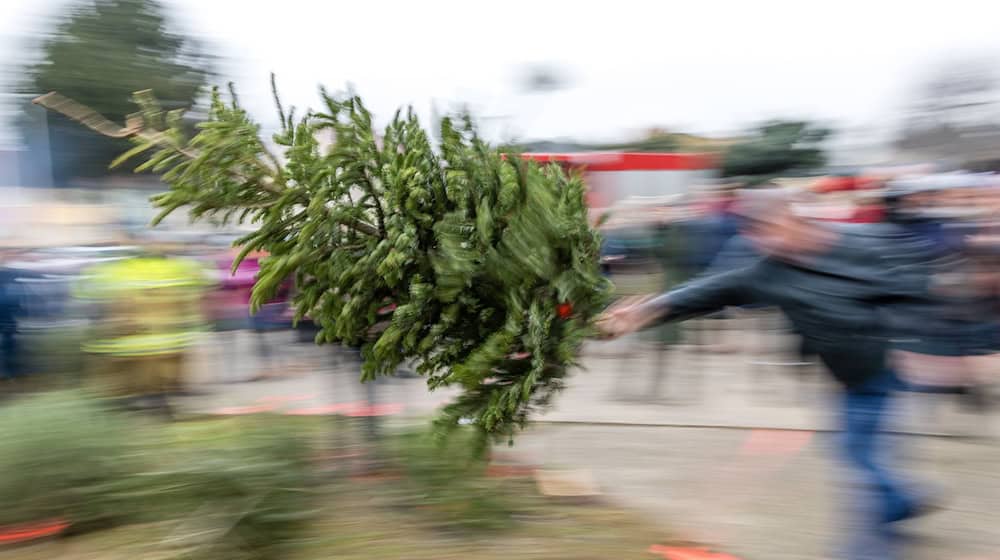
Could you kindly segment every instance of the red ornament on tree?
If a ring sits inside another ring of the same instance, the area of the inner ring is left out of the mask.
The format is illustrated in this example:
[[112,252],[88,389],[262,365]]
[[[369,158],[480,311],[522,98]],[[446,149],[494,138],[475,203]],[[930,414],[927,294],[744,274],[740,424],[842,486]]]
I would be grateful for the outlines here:
[[571,315],[573,311],[572,304],[567,302],[561,303],[557,306],[557,312],[558,316],[562,319],[568,319]]

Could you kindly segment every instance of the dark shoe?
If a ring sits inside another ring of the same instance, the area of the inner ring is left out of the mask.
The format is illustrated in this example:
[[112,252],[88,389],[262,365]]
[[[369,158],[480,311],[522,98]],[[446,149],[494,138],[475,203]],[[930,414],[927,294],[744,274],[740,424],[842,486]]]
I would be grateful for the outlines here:
[[943,503],[937,500],[926,500],[912,510],[909,519],[921,517],[941,511],[946,509]]
[[914,519],[928,515],[945,509],[941,501],[937,499],[925,499],[898,515],[888,520],[889,523],[892,523]]

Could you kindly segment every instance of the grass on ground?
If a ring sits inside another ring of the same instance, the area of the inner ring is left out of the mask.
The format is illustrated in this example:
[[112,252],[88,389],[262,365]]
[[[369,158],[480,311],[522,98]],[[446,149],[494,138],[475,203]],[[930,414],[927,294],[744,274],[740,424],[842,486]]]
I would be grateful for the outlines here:
[[[292,560],[316,560],[334,558],[341,560],[399,559],[416,560],[490,560],[529,558],[536,560],[565,560],[653,559],[647,551],[651,544],[666,542],[668,536],[636,514],[602,502],[572,503],[553,501],[538,494],[532,477],[523,476],[503,478],[480,477],[463,483],[463,492],[503,497],[505,521],[490,528],[475,529],[460,523],[442,523],[441,512],[421,504],[434,503],[434,499],[421,500],[421,488],[397,477],[329,478],[316,492],[316,513],[299,539],[280,557]],[[196,557],[186,557],[181,549],[168,545],[172,536],[192,530],[190,520],[174,519],[154,524],[133,525],[22,546],[0,548],[0,560],[45,560],[56,558],[71,560],[178,560],[182,558],[216,559],[203,553]],[[173,445],[211,447],[239,429],[239,419],[176,423],[171,426]],[[309,431],[316,441],[327,440],[329,434],[316,423],[301,423],[300,428]],[[456,503],[450,498],[443,506]]]

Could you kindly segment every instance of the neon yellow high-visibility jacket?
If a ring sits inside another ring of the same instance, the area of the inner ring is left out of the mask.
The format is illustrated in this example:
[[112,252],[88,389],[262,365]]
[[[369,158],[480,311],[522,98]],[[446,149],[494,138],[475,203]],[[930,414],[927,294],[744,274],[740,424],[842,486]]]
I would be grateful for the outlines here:
[[78,296],[98,303],[103,311],[92,338],[84,346],[84,350],[93,353],[122,357],[155,356],[181,352],[193,344],[206,327],[202,314],[202,299],[210,281],[206,271],[198,263],[183,259],[156,257],[138,257],[100,265],[90,269],[76,290]]

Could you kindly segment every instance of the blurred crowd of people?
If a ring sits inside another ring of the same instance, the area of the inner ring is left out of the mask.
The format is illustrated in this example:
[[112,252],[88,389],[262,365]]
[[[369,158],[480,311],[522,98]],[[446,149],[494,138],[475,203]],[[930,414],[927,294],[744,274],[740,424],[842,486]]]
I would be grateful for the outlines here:
[[[627,212],[608,238],[613,244],[632,217],[661,238],[649,246],[663,255],[666,235],[686,236],[685,242],[670,244],[706,253],[685,259],[672,254],[660,267],[691,265],[682,275],[699,274],[698,279],[676,286],[647,286],[648,297],[621,299],[602,315],[596,326],[611,339],[660,325],[752,305],[780,309],[802,341],[801,354],[817,356],[839,389],[833,401],[841,429],[836,446],[849,471],[847,533],[836,558],[881,560],[906,557],[905,538],[896,525],[941,508],[937,491],[920,488],[892,466],[897,457],[891,451],[892,404],[900,390],[961,393],[982,413],[991,403],[987,391],[1000,357],[1000,289],[997,197],[1000,181],[992,174],[950,173],[880,179],[845,177],[820,181],[812,190],[796,192],[774,187],[734,194],[727,188],[720,204],[695,204],[685,207],[653,205],[640,212]],[[627,256],[609,262],[628,262]],[[660,274],[670,284],[671,274]]]
[[[989,384],[1000,348],[1000,176],[988,173],[949,172],[945,173],[848,175],[799,181],[791,185],[779,181],[751,185],[737,181],[718,183],[685,196],[626,200],[611,209],[603,226],[602,268],[627,293],[666,291],[698,276],[739,268],[759,257],[754,248],[741,234],[741,218],[733,210],[744,190],[781,190],[794,201],[795,212],[812,220],[829,223],[834,228],[869,231],[876,235],[905,235],[909,242],[929,245],[938,261],[935,292],[939,297],[934,305],[913,312],[912,321],[936,323],[940,336],[897,339],[894,360],[901,375],[917,390],[961,393],[980,407],[987,403],[981,389]],[[666,325],[659,330],[662,342],[678,341],[677,327]],[[802,344],[800,362],[805,364],[812,351]],[[627,278],[648,278],[646,285],[634,287]]]
[[[728,182],[691,190],[687,195],[623,200],[599,223],[604,237],[600,265],[621,294],[664,294],[630,308],[614,308],[597,324],[612,337],[654,326],[654,342],[664,350],[683,337],[677,321],[696,316],[724,317],[734,306],[743,313],[768,313],[771,306],[787,315],[797,337],[798,364],[822,363],[843,386],[843,451],[856,476],[867,485],[856,516],[868,523],[852,537],[850,558],[894,558],[899,545],[885,527],[922,514],[934,505],[934,495],[910,491],[897,474],[879,465],[889,396],[897,390],[957,394],[977,412],[989,411],[993,377],[1000,368],[1000,175],[956,172],[914,174],[828,177],[789,184]],[[206,339],[216,360],[213,382],[253,381],[287,373],[288,350],[277,346],[272,333],[291,330],[293,283],[287,281],[273,298],[251,314],[251,293],[266,254],[252,252],[237,265],[231,238],[180,242],[139,236],[114,246],[8,251],[0,259],[0,375],[5,380],[44,378],[47,372],[84,373],[82,381],[139,406],[170,410],[168,396],[191,391],[191,350]],[[250,368],[242,358],[238,339],[253,339],[257,352]],[[667,365],[659,363],[647,395],[658,397]],[[366,402],[375,403],[373,384],[367,384]],[[302,325],[301,341],[311,340],[308,325]],[[914,278],[886,278],[914,271]]]
[[[928,340],[900,340],[896,353],[899,371],[916,387],[973,395],[990,380],[992,358],[1000,345],[997,298],[1000,276],[1000,177],[990,174],[926,173],[907,176],[886,175],[825,177],[788,186],[772,183],[753,186],[735,180],[693,190],[684,196],[625,200],[615,207],[601,227],[605,237],[600,264],[625,294],[667,290],[700,275],[737,268],[757,258],[754,248],[740,233],[741,219],[732,209],[744,189],[781,188],[792,193],[798,214],[846,228],[878,228],[888,224],[932,245],[944,266],[938,279],[943,304],[915,312],[914,320],[935,320],[948,335]],[[250,295],[263,254],[251,254],[233,271],[232,238],[177,242],[136,237],[123,244],[95,247],[7,251],[0,261],[0,333],[3,353],[0,376],[10,380],[53,368],[80,369],[80,364],[56,364],[56,356],[75,347],[90,359],[100,357],[120,368],[152,372],[133,376],[132,384],[183,391],[183,357],[208,331],[215,331],[215,351],[223,364],[235,364],[241,358],[237,338],[252,332],[256,351],[253,368],[220,368],[218,381],[243,381],[268,377],[285,370],[285,358],[270,333],[291,328],[290,283],[254,315],[249,312]],[[679,327],[667,325],[657,331],[657,342],[667,345],[680,339]],[[49,348],[37,342],[46,337],[54,341]],[[305,324],[301,340],[312,339]],[[800,352],[807,357],[811,350],[803,345]]]
[[[44,377],[46,373],[93,373],[87,377],[112,394],[143,398],[191,390],[185,377],[192,348],[212,332],[219,366],[215,368],[214,381],[224,382],[256,380],[269,377],[284,369],[272,332],[291,329],[290,282],[255,314],[250,314],[250,296],[263,254],[251,253],[233,270],[236,252],[228,246],[229,238],[219,243],[136,238],[131,243],[92,247],[7,251],[0,262],[0,332],[4,338],[0,376],[6,381]],[[252,333],[256,350],[256,366],[245,370],[234,339],[236,333]]]

